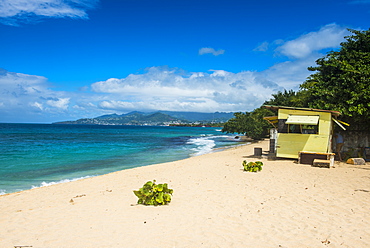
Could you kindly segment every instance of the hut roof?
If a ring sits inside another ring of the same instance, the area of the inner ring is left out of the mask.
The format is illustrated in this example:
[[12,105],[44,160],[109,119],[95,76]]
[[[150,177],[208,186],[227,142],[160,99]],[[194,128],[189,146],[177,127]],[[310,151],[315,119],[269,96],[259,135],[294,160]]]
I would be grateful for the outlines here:
[[263,107],[274,110],[283,109],[300,110],[307,111],[324,112],[328,112],[337,117],[338,116],[342,114],[339,111],[329,110],[316,109],[310,108],[292,107],[282,106],[266,105],[261,106]]

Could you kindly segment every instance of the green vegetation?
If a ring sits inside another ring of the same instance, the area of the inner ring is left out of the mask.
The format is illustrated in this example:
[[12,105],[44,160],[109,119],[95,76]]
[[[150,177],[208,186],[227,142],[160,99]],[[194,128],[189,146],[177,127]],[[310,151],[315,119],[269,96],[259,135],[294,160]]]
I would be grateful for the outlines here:
[[240,112],[234,114],[235,117],[226,122],[223,127],[222,132],[243,134],[253,139],[262,139],[268,135],[270,125],[267,121],[263,120],[263,117],[273,115],[273,112],[267,109],[262,108],[258,108],[252,112],[248,112],[244,113]]
[[302,98],[306,101],[308,106],[312,108],[329,109],[340,111],[344,116],[345,120],[351,122],[367,124],[369,128],[370,112],[370,29],[366,31],[349,30],[355,35],[345,37],[347,42],[341,43],[341,50],[329,53],[324,57],[316,60],[317,66],[308,68],[311,71],[316,71],[316,73],[312,74],[304,83],[300,85]]
[[139,198],[137,203],[139,204],[148,205],[155,205],[153,206],[161,205],[165,205],[171,202],[171,196],[173,192],[173,189],[169,189],[167,183],[161,184],[156,184],[156,180],[153,180],[153,182],[149,181],[143,185],[143,187],[136,191],[135,190],[133,191],[135,195]]
[[[317,66],[307,68],[315,73],[309,76],[307,80],[301,84],[298,93],[291,90],[273,94],[271,100],[265,101],[264,105],[270,105],[296,107],[311,108],[340,111],[342,120],[351,124],[349,130],[353,129],[369,131],[370,129],[370,29],[365,31],[348,30],[353,33],[353,35],[345,37],[346,41],[341,43],[341,48],[337,51],[332,51],[322,58],[316,61]],[[260,139],[266,137],[270,126],[263,119],[264,116],[271,116],[277,114],[270,111],[270,114],[261,107],[251,112],[241,113],[235,113],[233,118],[226,122],[222,131],[229,133],[242,133],[253,139]]]
[[288,91],[284,90],[284,92],[279,92],[275,94],[272,94],[272,98],[271,99],[264,102],[264,105],[287,106],[290,107],[308,107],[308,103],[302,92],[298,91],[298,92],[291,90]]
[[259,161],[246,163],[248,162],[245,159],[242,163],[243,167],[244,167],[244,171],[253,172],[257,172],[262,170],[263,162]]

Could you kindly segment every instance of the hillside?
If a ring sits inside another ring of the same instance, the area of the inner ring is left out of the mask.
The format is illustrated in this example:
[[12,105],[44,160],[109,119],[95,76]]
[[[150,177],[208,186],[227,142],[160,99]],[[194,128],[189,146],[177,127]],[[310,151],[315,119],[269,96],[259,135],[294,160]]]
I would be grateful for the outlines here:
[[99,125],[165,125],[178,124],[201,123],[222,123],[233,117],[233,113],[222,113],[218,112],[214,113],[181,112],[162,111],[147,113],[134,111],[129,113],[120,115],[116,114],[105,115],[93,118],[85,118],[79,119],[75,121],[66,121],[54,123],[52,124],[64,124]]

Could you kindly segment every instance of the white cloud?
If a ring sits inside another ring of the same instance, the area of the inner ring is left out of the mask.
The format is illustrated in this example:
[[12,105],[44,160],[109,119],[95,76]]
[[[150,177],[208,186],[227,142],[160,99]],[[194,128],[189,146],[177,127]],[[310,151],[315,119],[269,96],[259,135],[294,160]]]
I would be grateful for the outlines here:
[[311,32],[307,34],[301,36],[297,39],[285,42],[283,45],[277,48],[278,52],[291,58],[300,59],[310,56],[312,53],[317,52],[324,49],[333,48],[339,47],[340,43],[344,40],[344,36],[345,36],[351,33],[344,28],[336,24],[328,24],[316,32]]
[[268,50],[269,48],[269,43],[266,41],[262,43],[253,50],[254,51],[264,52]]
[[253,51],[258,52],[266,52],[270,50],[274,49],[279,46],[283,44],[284,44],[284,40],[280,39],[276,39],[278,40],[275,40],[270,43],[266,41],[265,41],[261,43],[255,48],[254,47]]
[[319,58],[324,56],[325,49],[332,49],[339,48],[341,42],[345,41],[344,37],[351,34],[347,29],[336,24],[328,24],[317,31],[304,34],[293,40],[285,41],[281,40],[276,40],[271,43],[265,45],[261,44],[262,48],[257,47],[255,50],[266,51],[274,46],[278,56],[279,55],[283,55],[288,57],[287,61],[276,64],[260,73],[261,76],[267,80],[275,82],[286,89],[291,89],[298,90],[300,84],[304,82],[305,80],[312,72],[308,71],[307,68],[315,65],[315,61]]
[[62,18],[66,17],[73,18],[79,18],[86,19],[87,15],[86,10],[94,7],[99,0],[2,0],[0,3],[0,20],[3,24],[12,25],[18,25],[19,23],[26,22],[43,18]]
[[41,110],[41,112],[44,108],[42,104],[38,102],[33,102],[35,103],[30,103],[29,105],[36,108],[37,109]]
[[1,101],[0,108],[0,121],[10,122],[13,117],[14,120],[28,117],[32,119],[38,116],[44,118],[48,116],[64,114],[67,111],[69,103],[69,98],[65,92],[54,91],[50,89],[50,85],[46,77],[9,72],[3,69],[0,69],[0,97]]
[[139,109],[146,110],[175,110],[211,112],[216,111],[250,111],[258,107],[274,93],[285,88],[298,90],[299,85],[312,73],[307,68],[315,65],[315,60],[324,55],[319,53],[319,49],[329,48],[331,43],[332,48],[339,47],[340,40],[336,35],[334,40],[339,42],[329,42],[332,38],[324,38],[325,34],[333,37],[333,30],[341,31],[343,39],[345,29],[333,24],[326,26],[317,32],[313,32],[308,35],[303,35],[294,40],[286,42],[282,40],[274,40],[271,45],[288,52],[288,44],[308,43],[310,35],[327,41],[326,45],[316,44],[313,49],[306,51],[305,56],[299,56],[291,60],[276,64],[262,72],[245,71],[234,73],[223,70],[209,70],[209,72],[185,72],[175,68],[159,67],[152,67],[142,74],[131,74],[122,79],[113,78],[92,84],[91,89],[95,92],[101,94],[105,99],[98,102],[97,106],[102,109],[120,112],[126,112]]
[[259,104],[263,103],[272,93],[282,89],[277,84],[258,77],[257,73],[248,71],[236,73],[229,72],[221,70],[213,70],[208,73],[201,73],[197,72],[184,74],[184,72],[179,70],[165,67],[150,67],[146,73],[137,75],[131,74],[125,78],[121,79],[109,79],[105,81],[95,83],[91,86],[93,91],[100,93],[104,93],[109,94],[109,99],[100,102],[99,107],[122,112],[140,109],[153,110],[180,110],[204,112],[223,111],[242,111],[251,110]]
[[57,98],[59,99],[55,99],[47,100],[46,102],[49,106],[64,110],[66,110],[68,107],[68,103],[69,105],[70,98]]
[[[274,93],[285,88],[297,90],[299,85],[311,74],[306,68],[315,65],[316,59],[323,56],[319,49],[339,47],[339,43],[347,33],[345,29],[331,23],[316,32],[312,32],[287,42],[275,41],[271,43],[283,54],[293,58],[273,66],[263,71],[243,71],[236,73],[220,70],[210,70],[206,72],[187,72],[178,68],[160,67],[150,67],[142,74],[131,74],[124,78],[112,78],[91,84],[73,92],[53,91],[46,77],[9,72],[0,68],[0,122],[22,122],[30,120],[57,121],[99,116],[103,114],[115,112],[124,113],[135,110],[144,111],[162,110],[208,112],[223,111],[250,111],[258,107]],[[300,48],[299,44],[306,45],[307,49],[293,49],[294,46]],[[341,38],[335,34],[335,30],[342,34]]]
[[307,70],[308,67],[315,65],[315,62],[319,56],[315,54],[306,58],[292,61],[286,61],[275,65],[262,72],[261,71],[262,76],[268,80],[278,83],[282,88],[289,89],[298,90],[300,84],[303,83],[306,79],[312,72]]
[[221,55],[225,53],[225,50],[219,49],[221,50],[215,50],[214,48],[207,47],[199,49],[198,54],[200,55],[209,54],[213,54],[215,56]]

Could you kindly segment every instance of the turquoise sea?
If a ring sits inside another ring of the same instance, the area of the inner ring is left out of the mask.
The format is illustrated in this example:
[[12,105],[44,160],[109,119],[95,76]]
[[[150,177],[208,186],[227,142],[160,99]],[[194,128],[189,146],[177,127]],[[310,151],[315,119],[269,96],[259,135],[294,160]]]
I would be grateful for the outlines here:
[[32,124],[0,124],[0,194],[4,194],[44,186],[100,175],[120,170],[153,164],[174,161],[211,152],[218,148],[239,145],[242,143],[232,135],[227,135],[221,132],[221,128],[199,127],[118,126],[78,125]]

